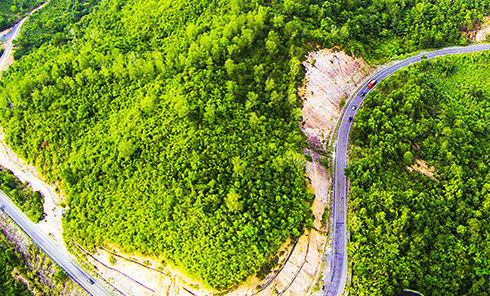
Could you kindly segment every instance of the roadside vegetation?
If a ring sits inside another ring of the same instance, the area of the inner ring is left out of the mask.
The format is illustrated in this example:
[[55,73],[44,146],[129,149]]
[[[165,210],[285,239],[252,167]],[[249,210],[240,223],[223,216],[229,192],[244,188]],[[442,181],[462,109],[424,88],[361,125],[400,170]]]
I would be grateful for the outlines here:
[[15,175],[9,170],[0,166],[0,190],[7,194],[11,199],[29,218],[29,219],[35,223],[39,222],[43,217],[43,198],[42,194],[38,191],[33,191],[28,185],[23,183],[19,181]]
[[[297,95],[297,89],[304,77],[301,61],[317,44],[330,47],[339,45],[350,52],[375,61],[407,50],[461,43],[460,30],[488,10],[488,1],[452,1],[408,1],[404,4],[366,1],[290,1],[278,2],[248,1],[103,1],[94,8],[75,2],[53,0],[46,10],[35,15],[31,26],[19,41],[19,60],[1,77],[0,104],[0,122],[4,127],[7,141],[21,157],[36,165],[51,182],[60,182],[69,206],[64,221],[64,236],[88,248],[94,244],[115,243],[127,251],[160,256],[217,289],[224,289],[237,284],[266,264],[288,237],[295,238],[311,225],[310,203],[314,197],[307,193],[304,172],[304,137],[299,128],[301,102]],[[428,28],[441,31],[450,37],[434,42]],[[63,25],[50,24],[55,15],[60,16]],[[377,51],[381,45],[394,50]],[[411,19],[414,12],[421,18]]]
[[0,0],[0,31],[5,30],[13,26],[32,10],[46,1],[40,0]]
[[50,43],[57,46],[65,44],[72,38],[76,38],[77,31],[73,28],[72,24],[76,23],[84,16],[91,12],[94,6],[100,2],[99,0],[81,1],[83,0],[50,0],[46,6],[31,15],[29,21],[25,23],[22,29],[22,33],[14,42],[15,49],[14,54],[14,59],[17,60],[33,51],[45,43]]
[[319,43],[331,47],[339,45],[349,53],[363,57],[370,63],[382,63],[393,56],[413,52],[420,49],[444,47],[450,45],[464,45],[469,44],[461,33],[472,30],[481,21],[484,16],[489,15],[490,0],[464,1],[459,0],[453,1],[438,0],[432,1],[423,0],[409,1],[378,1],[342,0],[340,1],[325,1],[321,4],[322,9],[316,10],[318,12],[320,28],[314,30],[313,34]]
[[0,295],[10,296],[39,295],[53,296],[70,295],[89,295],[41,250],[34,244],[18,226],[13,223],[7,215],[0,211]]
[[18,280],[14,279],[12,275],[15,270],[19,272],[23,272],[26,268],[22,260],[22,256],[18,253],[13,244],[7,241],[3,233],[0,230],[0,295],[9,295],[26,296],[31,294],[24,283]]
[[[352,237],[349,248],[353,266],[353,279],[350,293],[357,295],[392,295],[406,288],[416,289],[426,295],[485,295],[490,289],[489,225],[490,213],[490,170],[489,164],[490,144],[490,52],[484,52],[424,61],[399,72],[381,83],[366,98],[355,120],[352,135],[352,163],[348,169],[351,186],[349,200]],[[408,167],[413,165],[417,160],[423,160],[435,167],[434,180],[416,171],[409,172]]]

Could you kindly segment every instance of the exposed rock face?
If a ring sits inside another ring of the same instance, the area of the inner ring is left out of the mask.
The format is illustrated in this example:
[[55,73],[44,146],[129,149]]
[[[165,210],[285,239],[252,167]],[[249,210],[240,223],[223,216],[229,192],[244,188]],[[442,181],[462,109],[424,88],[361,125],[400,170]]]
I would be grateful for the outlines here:
[[357,87],[358,83],[363,80],[372,69],[364,62],[363,58],[354,58],[342,52],[337,52],[331,49],[324,49],[319,51],[310,53],[307,60],[303,64],[306,69],[306,75],[305,84],[300,92],[303,98],[303,107],[302,111],[303,119],[303,130],[312,144],[320,145],[324,148],[339,118],[342,98],[347,100]]
[[433,166],[429,166],[426,161],[425,161],[421,159],[416,159],[415,162],[416,163],[412,165],[407,167],[409,171],[409,172],[416,171],[420,172],[422,174],[427,176],[433,180],[437,180],[434,176],[435,171],[435,167]]
[[483,18],[483,22],[481,28],[476,32],[475,41],[478,42],[486,41],[490,41],[490,40],[487,40],[487,36],[490,35],[490,17],[486,16],[488,17]]

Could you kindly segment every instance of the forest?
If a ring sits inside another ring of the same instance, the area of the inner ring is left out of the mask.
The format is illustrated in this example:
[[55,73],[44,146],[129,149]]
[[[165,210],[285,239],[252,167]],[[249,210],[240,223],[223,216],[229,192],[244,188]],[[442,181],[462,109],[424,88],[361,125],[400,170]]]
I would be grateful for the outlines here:
[[340,1],[321,1],[321,8],[316,9],[320,28],[315,28],[312,34],[317,43],[327,47],[339,45],[347,52],[362,57],[371,63],[384,63],[391,57],[427,48],[440,48],[449,45],[467,45],[468,41],[464,37],[462,33],[477,29],[482,17],[490,15],[490,0],[465,1],[461,0],[450,1],[442,0],[426,1],[428,0],[404,1],[391,0],[373,1],[342,0]]
[[[392,295],[407,288],[419,291],[426,295],[485,295],[490,289],[490,249],[490,166],[490,52],[484,52],[425,61],[399,72],[379,84],[375,90],[367,96],[355,120],[351,138],[352,142],[351,163],[347,170],[351,183],[349,199],[349,223],[351,231],[349,255],[352,259],[353,277],[351,292],[356,295]],[[427,162],[427,168],[434,167],[433,176],[423,170],[411,170],[419,160]]]
[[[32,16],[17,43],[17,61],[0,79],[0,123],[4,128],[7,143],[24,159],[37,166],[50,182],[58,182],[66,195],[68,210],[63,223],[65,238],[72,238],[85,247],[114,243],[126,251],[159,256],[215,289],[226,289],[239,283],[265,265],[286,239],[298,237],[312,222],[310,204],[314,197],[306,189],[309,181],[305,179],[304,158],[305,139],[299,127],[301,102],[296,89],[304,80],[302,62],[308,50],[339,45],[346,50],[374,62],[412,50],[465,43],[460,32],[472,28],[489,10],[489,1],[329,1],[196,1],[118,0],[96,1],[52,0],[50,4]],[[443,32],[444,38],[432,38],[434,32]]]
[[95,0],[86,1],[84,0],[50,0],[48,4],[44,8],[34,12],[29,21],[24,24],[22,32],[18,38],[13,41],[15,46],[14,59],[18,60],[23,56],[28,54],[45,43],[51,43],[55,45],[66,43],[67,34],[72,34],[68,25],[78,22],[84,16],[88,14],[99,1]]
[[0,32],[5,30],[13,26],[32,10],[43,3],[43,0],[0,0]]

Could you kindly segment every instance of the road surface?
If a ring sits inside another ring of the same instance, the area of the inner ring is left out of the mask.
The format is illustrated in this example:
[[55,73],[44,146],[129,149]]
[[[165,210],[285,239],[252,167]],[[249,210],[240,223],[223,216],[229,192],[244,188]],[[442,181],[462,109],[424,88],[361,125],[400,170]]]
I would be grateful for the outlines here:
[[352,123],[349,119],[353,119],[365,96],[359,96],[364,92],[367,94],[370,90],[366,85],[375,78],[378,82],[391,75],[398,70],[410,65],[421,61],[424,56],[428,59],[446,55],[459,54],[490,50],[490,44],[479,44],[465,47],[453,47],[427,52],[423,52],[416,55],[397,62],[382,69],[376,73],[353,94],[346,107],[343,115],[339,123],[334,163],[335,168],[334,173],[334,213],[333,211],[334,226],[333,253],[334,251],[332,277],[328,282],[324,283],[324,295],[331,296],[339,296],[343,294],[346,283],[347,275],[347,253],[346,246],[347,240],[346,225],[346,221],[348,182],[346,177],[344,171],[348,164],[348,159],[347,155],[349,134]]
[[84,289],[89,293],[95,296],[111,295],[101,286],[94,279],[92,280],[96,283],[92,284],[89,281],[90,276],[85,273],[75,262],[68,253],[59,249],[52,241],[52,240],[39,230],[13,203],[1,190],[0,192],[0,209],[6,213],[30,238],[34,243],[38,246],[55,262]]
[[12,28],[2,39],[4,40],[8,40],[7,46],[6,46],[2,55],[0,58],[0,69],[4,69],[4,64],[7,63],[8,59],[11,54],[11,52],[13,47],[13,43],[12,41],[18,37],[21,28],[24,23],[30,15],[36,11],[42,8],[50,2],[48,1],[33,10],[25,17]]

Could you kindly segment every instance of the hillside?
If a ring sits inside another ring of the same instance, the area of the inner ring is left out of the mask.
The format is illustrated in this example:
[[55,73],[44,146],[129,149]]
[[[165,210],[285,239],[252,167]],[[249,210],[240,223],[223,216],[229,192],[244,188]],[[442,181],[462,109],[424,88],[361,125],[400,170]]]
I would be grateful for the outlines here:
[[[37,13],[19,43],[18,62],[1,77],[0,119],[9,143],[18,155],[36,165],[50,182],[60,182],[70,208],[64,221],[65,240],[73,239],[85,247],[115,243],[126,251],[159,256],[216,289],[232,287],[259,269],[288,237],[295,238],[311,225],[310,204],[314,196],[307,194],[303,150],[307,144],[298,124],[301,119],[301,103],[296,92],[304,76],[301,62],[316,43],[325,46],[340,45],[348,51],[374,61],[416,49],[463,43],[460,31],[479,19],[489,6],[488,1],[454,1],[449,5],[443,1],[407,1],[401,6],[397,3],[362,1],[286,1],[282,2],[200,1],[93,1],[82,7],[78,1],[54,1],[44,11]],[[49,18],[61,15],[59,27],[49,23]],[[447,38],[434,38],[430,30],[440,30]]]
[[351,293],[358,295],[392,295],[406,288],[416,289],[426,295],[484,295],[490,288],[488,249],[490,208],[488,158],[490,154],[489,138],[490,94],[490,52],[448,57],[424,62],[396,74],[380,84],[366,99],[356,118],[352,133],[353,147],[353,161],[348,170],[351,182],[350,205],[350,223],[353,237],[350,248],[353,264],[353,281]]

